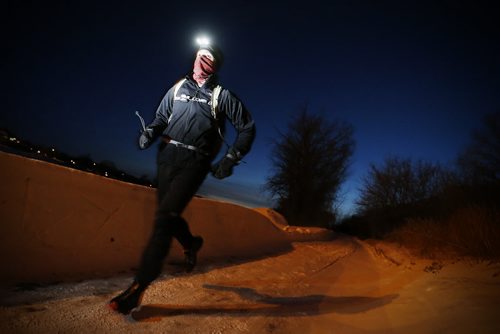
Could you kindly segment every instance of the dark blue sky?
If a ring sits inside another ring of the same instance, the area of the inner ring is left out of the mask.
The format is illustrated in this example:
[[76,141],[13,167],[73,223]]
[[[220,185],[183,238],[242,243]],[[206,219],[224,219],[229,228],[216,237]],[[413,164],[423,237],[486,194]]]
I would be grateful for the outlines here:
[[109,160],[135,174],[155,174],[155,148],[140,152],[135,145],[140,124],[133,111],[140,110],[149,122],[161,97],[174,82],[190,70],[192,57],[195,51],[194,38],[199,32],[209,34],[225,53],[225,64],[220,73],[221,83],[236,93],[244,102],[256,120],[258,135],[252,151],[230,179],[223,181],[208,178],[201,193],[229,196],[254,196],[270,172],[270,142],[302,105],[307,103],[311,112],[321,112],[329,118],[353,123],[357,145],[349,178],[343,190],[345,197],[344,209],[349,210],[370,163],[379,163],[390,155],[450,164],[469,139],[470,130],[479,127],[482,114],[498,110],[500,105],[499,58],[499,25],[493,2],[463,1],[355,1],[305,1],[295,6],[285,2],[227,1],[194,2],[86,1],[8,2],[4,44],[6,52],[2,66],[4,77],[2,88],[7,98],[0,117],[0,126],[37,143],[54,146],[71,154],[90,154],[95,161]]

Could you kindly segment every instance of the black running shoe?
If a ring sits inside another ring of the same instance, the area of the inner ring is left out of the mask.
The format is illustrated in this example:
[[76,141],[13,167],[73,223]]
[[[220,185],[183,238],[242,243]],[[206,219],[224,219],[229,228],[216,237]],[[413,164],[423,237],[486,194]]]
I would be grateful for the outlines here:
[[113,298],[108,304],[111,309],[118,312],[126,315],[130,313],[132,309],[136,308],[141,302],[145,289],[145,287],[134,281],[130,287],[119,295]]
[[185,258],[185,265],[186,269],[185,269],[188,273],[192,271],[196,265],[197,261],[197,254],[198,252],[201,248],[203,244],[203,238],[199,236],[194,236],[193,239],[192,245],[190,249],[184,250]]

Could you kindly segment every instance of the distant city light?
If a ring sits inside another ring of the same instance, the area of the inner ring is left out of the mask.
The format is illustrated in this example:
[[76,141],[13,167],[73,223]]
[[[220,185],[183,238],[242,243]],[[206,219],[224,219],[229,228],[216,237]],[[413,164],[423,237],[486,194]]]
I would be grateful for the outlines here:
[[[13,136],[5,135],[0,134],[1,138],[5,141],[14,143],[23,144],[20,148],[16,145],[10,145],[18,149],[27,152],[31,151],[32,153],[40,155],[37,159],[43,159],[40,157],[46,157],[51,159],[49,160],[59,164],[72,165],[77,169],[89,171],[95,174],[119,180],[128,180],[133,183],[140,184],[145,186],[154,187],[153,184],[144,183],[144,181],[132,176],[121,170],[113,170],[109,172],[108,171],[104,172],[101,168],[97,168],[98,164],[91,160],[88,162],[72,159],[68,156],[64,156],[63,152],[58,152],[55,147],[39,147],[35,146],[33,147],[19,139]],[[96,168],[90,168],[87,164],[91,164]],[[53,154],[49,154],[50,151]]]

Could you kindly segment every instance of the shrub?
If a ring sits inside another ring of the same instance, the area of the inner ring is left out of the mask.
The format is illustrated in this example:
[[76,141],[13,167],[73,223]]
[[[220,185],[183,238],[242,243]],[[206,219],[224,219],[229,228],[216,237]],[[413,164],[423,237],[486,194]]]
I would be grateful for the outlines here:
[[441,218],[410,218],[405,224],[388,235],[389,240],[395,241],[412,250],[421,256],[430,257],[441,257],[449,255],[455,255],[485,259],[500,259],[500,222],[498,210],[490,207],[471,206],[464,208],[458,209],[447,217]]

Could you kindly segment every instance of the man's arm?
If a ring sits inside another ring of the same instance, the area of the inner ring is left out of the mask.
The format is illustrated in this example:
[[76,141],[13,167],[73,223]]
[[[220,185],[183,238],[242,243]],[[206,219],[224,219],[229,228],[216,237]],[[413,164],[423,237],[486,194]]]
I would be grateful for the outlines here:
[[173,97],[172,99],[173,90],[171,87],[167,92],[161,101],[155,113],[155,117],[151,123],[147,125],[145,130],[141,135],[139,139],[139,147],[142,149],[148,148],[164,131],[168,124],[168,119],[172,111]]
[[235,156],[234,157],[237,161],[241,160],[243,156],[247,154],[250,150],[256,134],[255,124],[250,113],[239,99],[233,94],[227,90],[224,90],[221,94],[221,102],[220,107],[236,130],[237,131],[237,135],[233,144],[228,153]]
[[155,113],[155,117],[151,123],[146,127],[153,129],[153,138],[156,139],[160,135],[161,135],[168,124],[168,120],[170,116],[172,111],[173,99],[172,94],[173,96],[173,88],[170,88],[165,95],[161,101]]
[[220,107],[237,131],[237,136],[232,147],[229,148],[225,156],[211,168],[213,176],[219,179],[225,178],[231,175],[234,166],[238,164],[241,159],[250,151],[252,144],[255,138],[256,131],[254,122],[251,115],[239,99],[228,91],[224,90],[221,94]]

